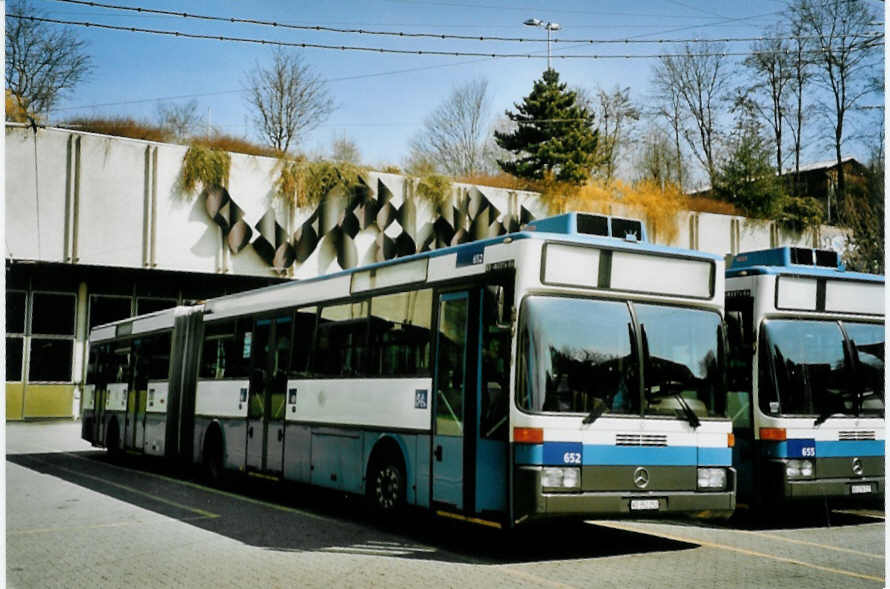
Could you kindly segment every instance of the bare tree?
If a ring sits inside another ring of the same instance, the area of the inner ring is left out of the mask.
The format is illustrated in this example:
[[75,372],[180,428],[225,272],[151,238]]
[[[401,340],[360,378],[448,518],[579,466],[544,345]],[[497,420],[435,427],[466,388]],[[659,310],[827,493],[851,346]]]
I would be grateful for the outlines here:
[[652,115],[657,118],[665,120],[670,128],[672,143],[672,157],[673,165],[676,175],[672,180],[682,187],[687,178],[683,157],[681,141],[684,128],[684,117],[682,109],[682,99],[677,88],[671,85],[656,84],[658,90],[657,105]]
[[314,129],[334,111],[334,104],[328,93],[324,80],[314,73],[296,54],[288,53],[279,47],[273,54],[272,64],[267,68],[257,64],[255,69],[245,75],[244,83],[248,104],[254,111],[254,120],[261,136],[278,151],[285,152],[298,145],[304,134]]
[[198,102],[194,99],[186,103],[162,103],[157,106],[157,114],[158,124],[175,139],[182,140],[195,135],[200,132],[200,127],[206,124],[204,119],[198,111]]
[[685,113],[691,116],[694,126],[692,130],[684,128],[684,137],[693,154],[707,172],[711,185],[714,185],[716,166],[715,152],[718,135],[718,104],[724,97],[729,75],[726,59],[723,50],[723,45],[718,43],[702,43],[694,45],[686,44],[682,55],[670,55],[661,57],[655,71],[656,85],[662,94],[677,95],[681,100]]
[[85,52],[87,43],[76,38],[69,29],[56,27],[45,22],[30,20],[26,17],[41,16],[26,0],[14,0],[7,5],[6,38],[5,46],[6,56],[5,72],[7,89],[24,110],[34,115],[46,115],[59,99],[69,92],[91,72],[92,58]]
[[424,121],[423,129],[411,141],[411,158],[419,161],[424,160],[434,162],[441,171],[456,176],[471,175],[485,170],[486,141],[488,137],[489,100],[487,92],[488,84],[487,80],[477,79],[455,88],[449,97],[442,102]]
[[334,162],[344,162],[358,165],[361,158],[359,149],[356,143],[345,135],[340,137],[335,138],[331,147],[331,157]]
[[670,182],[681,186],[681,180],[684,176],[682,160],[678,156],[672,138],[665,130],[653,124],[648,129],[640,138],[636,161],[636,179],[653,181],[663,188]]
[[640,111],[631,101],[629,96],[630,88],[616,86],[612,92],[607,92],[599,88],[593,109],[597,116],[603,163],[602,167],[607,180],[612,179],[615,173],[619,154],[629,145],[631,128],[634,122],[638,121],[640,117]]
[[869,74],[876,65],[872,59],[883,36],[872,34],[877,16],[873,10],[863,2],[844,0],[795,0],[789,7],[792,18],[801,32],[815,38],[815,53],[816,80],[829,91],[830,101],[827,106],[833,117],[833,143],[837,165],[837,199],[842,202],[846,191],[845,175],[842,163],[842,147],[846,138],[845,133],[846,116],[862,97],[873,91]]
[[791,76],[790,85],[793,98],[791,109],[791,116],[786,117],[792,136],[792,147],[794,155],[794,171],[793,194],[799,197],[800,187],[800,160],[803,147],[802,137],[805,117],[804,112],[804,96],[811,80],[811,62],[808,52],[808,43],[804,36],[804,32],[800,22],[792,20],[790,30],[792,38],[788,55],[791,69]]
[[752,45],[752,53],[743,61],[753,78],[753,84],[740,92],[740,99],[748,102],[751,109],[769,124],[775,143],[775,168],[780,174],[783,168],[783,131],[794,74],[789,44],[781,29],[774,29]]

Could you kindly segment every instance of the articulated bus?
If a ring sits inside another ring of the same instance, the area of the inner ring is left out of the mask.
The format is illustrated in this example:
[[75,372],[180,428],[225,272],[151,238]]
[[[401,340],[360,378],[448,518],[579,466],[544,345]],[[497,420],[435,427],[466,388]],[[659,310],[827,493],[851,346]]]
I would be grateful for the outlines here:
[[729,258],[726,274],[726,315],[730,341],[730,409],[735,429],[734,463],[739,473],[739,498],[753,507],[787,505],[809,499],[880,499],[884,493],[884,339],[884,276],[846,272],[834,251],[789,247],[742,253]]
[[98,327],[90,335],[90,355],[82,437],[113,452],[134,451],[199,464],[211,477],[235,471],[305,483],[366,496],[371,507],[385,517],[408,505],[423,507],[443,516],[501,528],[553,517],[616,517],[688,514],[727,516],[735,509],[735,475],[731,462],[733,437],[727,407],[725,330],[722,316],[724,260],[717,256],[648,244],[640,221],[577,212],[534,222],[521,231],[324,276],[233,295]]

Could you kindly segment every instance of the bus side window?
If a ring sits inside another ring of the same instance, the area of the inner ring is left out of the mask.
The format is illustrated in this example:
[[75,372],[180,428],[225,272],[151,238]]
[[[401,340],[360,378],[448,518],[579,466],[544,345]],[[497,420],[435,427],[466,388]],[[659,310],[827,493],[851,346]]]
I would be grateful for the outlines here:
[[288,374],[292,377],[303,377],[308,374],[310,357],[315,338],[317,307],[308,307],[296,311],[294,315],[294,332],[290,366]]
[[369,376],[380,376],[399,377],[428,375],[430,366],[429,358],[430,351],[432,304],[432,289],[418,290],[373,297],[371,304],[371,334],[370,359],[368,371]]
[[327,306],[322,308],[317,327],[318,336],[312,362],[312,374],[319,376],[340,376],[355,377],[364,375],[367,369],[369,300],[358,302]]

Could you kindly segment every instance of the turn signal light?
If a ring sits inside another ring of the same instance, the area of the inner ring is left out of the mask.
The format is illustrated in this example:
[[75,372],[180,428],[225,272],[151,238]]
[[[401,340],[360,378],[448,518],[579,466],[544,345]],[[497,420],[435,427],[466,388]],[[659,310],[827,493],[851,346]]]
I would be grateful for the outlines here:
[[519,443],[538,444],[543,443],[543,428],[536,428],[514,427],[513,434],[514,443]]
[[735,437],[733,433],[728,433],[727,436],[727,446],[730,448],[734,447],[735,441]]
[[781,441],[786,441],[786,428],[760,428],[760,440]]

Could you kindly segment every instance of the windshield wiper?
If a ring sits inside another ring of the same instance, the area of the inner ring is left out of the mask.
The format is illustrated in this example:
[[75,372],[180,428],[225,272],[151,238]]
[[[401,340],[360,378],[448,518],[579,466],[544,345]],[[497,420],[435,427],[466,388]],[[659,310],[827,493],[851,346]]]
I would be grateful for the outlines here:
[[813,425],[818,426],[827,421],[827,419],[836,413],[834,410],[828,409],[830,410],[826,410],[819,414]]
[[587,416],[582,420],[582,424],[588,424],[592,423],[602,415],[609,407],[599,398],[594,398],[593,404],[593,408]]
[[680,393],[675,393],[674,396],[682,407],[682,412],[694,430],[696,428],[700,426],[700,420],[693,410],[688,405],[685,400]]

